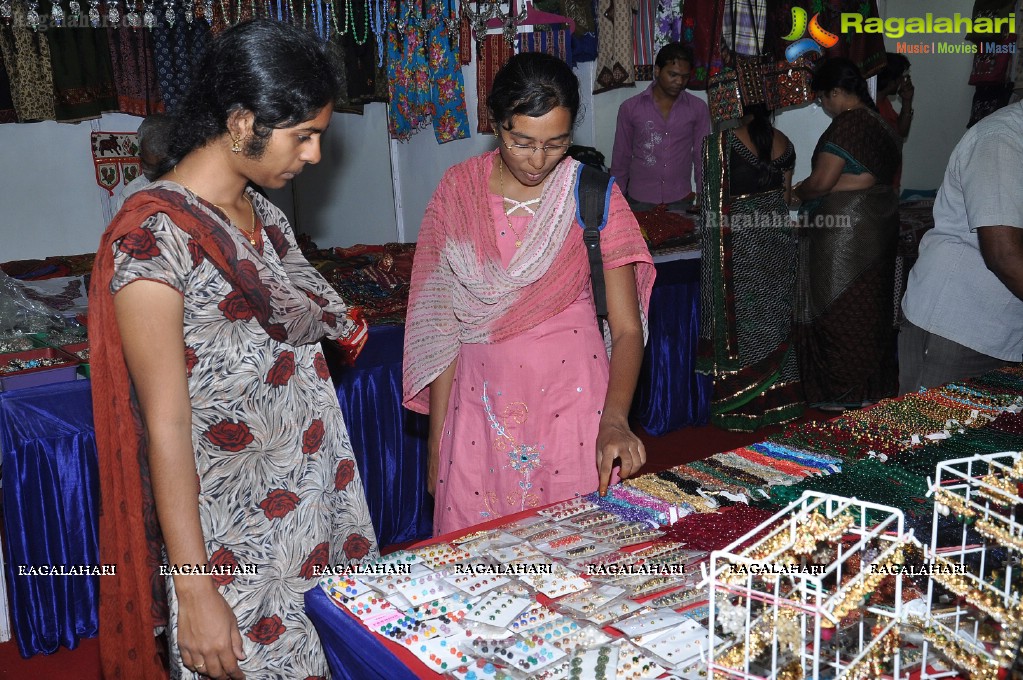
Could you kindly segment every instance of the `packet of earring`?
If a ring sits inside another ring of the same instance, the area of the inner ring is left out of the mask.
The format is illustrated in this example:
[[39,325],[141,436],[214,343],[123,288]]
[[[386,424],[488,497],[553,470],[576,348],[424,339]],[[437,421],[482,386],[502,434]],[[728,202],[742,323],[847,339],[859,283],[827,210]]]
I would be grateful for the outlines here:
[[568,627],[569,631],[561,636],[553,638],[552,644],[568,653],[574,653],[581,649],[588,649],[606,644],[612,641],[612,637],[595,626],[584,624],[579,624],[573,621],[577,628]]
[[533,546],[527,543],[520,543],[516,545],[511,545],[488,549],[487,552],[493,559],[500,563],[505,564],[516,562],[534,560],[543,561],[547,561],[543,554]]
[[664,607],[676,610],[680,610],[699,602],[707,599],[707,590],[695,588],[693,589],[681,589],[674,592],[656,597],[646,603],[653,607],[661,608]]
[[647,528],[638,530],[626,529],[605,539],[603,539],[619,548],[642,544],[659,539],[665,535],[661,531],[647,527]]
[[579,559],[572,560],[569,565],[572,569],[581,573],[592,574],[594,570],[602,566],[608,566],[633,563],[635,559],[632,554],[613,549],[594,556],[589,556]]
[[[668,668],[673,668],[687,665],[694,660],[701,658],[701,654],[706,655],[709,650],[708,645],[711,638],[710,632],[704,627],[697,624],[696,628],[691,630],[684,630],[680,628],[672,629],[643,644],[644,649]],[[714,644],[720,644],[721,639],[714,635]]]
[[[447,676],[455,680],[521,680],[527,676],[508,668],[501,667],[486,659],[477,658],[471,660],[467,663],[459,665],[447,672]],[[536,678],[532,674],[529,678]]]
[[331,576],[322,577],[319,581],[319,585],[327,594],[331,599],[338,603],[343,605],[359,596],[371,591],[371,588],[357,579],[349,576]]
[[534,601],[531,605],[516,618],[508,624],[508,629],[513,632],[525,634],[526,632],[547,622],[553,621],[562,618],[561,614],[541,603]]
[[554,539],[547,542],[534,545],[537,549],[549,555],[553,555],[560,554],[569,549],[575,547],[580,547],[592,544],[593,540],[585,537],[577,533],[570,533]]
[[442,543],[425,546],[414,551],[427,565],[434,569],[439,569],[446,566],[470,559],[474,556],[460,547],[447,543]]
[[598,509],[578,515],[559,524],[576,531],[585,531],[605,526],[610,523],[620,521],[620,518],[612,513]]
[[494,573],[477,573],[471,572],[449,574],[446,578],[447,583],[468,595],[481,595],[509,582],[510,578]]
[[445,617],[448,621],[458,623],[470,612],[474,609],[477,598],[470,598],[464,595],[454,594],[454,595],[415,606],[410,606],[404,610],[406,614],[419,620],[424,621],[432,619]]
[[493,660],[514,669],[530,673],[563,659],[567,655],[563,651],[546,641],[535,637],[525,638],[517,636],[512,636],[504,639],[493,639],[477,638],[472,640],[470,649],[472,653],[479,657]]
[[529,598],[512,597],[496,592],[491,592],[475,605],[465,616],[466,626],[471,622],[482,623],[505,628],[524,611],[531,606],[532,602]]
[[[593,542],[587,538],[585,543],[574,545],[561,552],[553,553],[552,557],[562,560],[571,567],[571,566],[579,561],[592,558],[614,550],[613,546],[602,543]],[[576,572],[582,569],[574,568]]]
[[467,664],[475,658],[460,641],[456,644],[454,640],[446,638],[434,638],[421,640],[408,648],[417,658],[431,670],[438,673],[444,673],[462,664]]
[[400,570],[385,574],[366,574],[361,577],[366,584],[386,595],[396,591],[396,583],[410,580],[408,579],[430,576],[436,572],[421,561],[404,567]]
[[522,574],[519,578],[536,591],[552,599],[556,598],[589,588],[589,583],[563,565],[554,563],[550,568],[542,571],[538,570],[534,573]]
[[600,540],[606,540],[631,529],[634,531],[644,531],[650,528],[648,524],[641,522],[618,522],[613,524],[589,529],[584,532],[587,536]]
[[615,622],[614,628],[630,638],[653,633],[658,633],[675,626],[693,626],[696,622],[686,623],[689,619],[671,609],[659,608]]
[[596,510],[598,506],[585,497],[581,496],[561,502],[538,511],[538,514],[551,519],[558,520],[564,520],[589,511]]
[[500,531],[496,531],[487,536],[480,537],[470,542],[462,543],[461,547],[474,555],[481,556],[487,555],[489,550],[521,544],[523,540],[513,535]]
[[408,580],[395,582],[395,590],[413,605],[417,605],[446,597],[459,591],[444,580],[444,574],[437,572],[419,577],[413,577]]
[[625,593],[624,589],[608,585],[602,585],[598,587],[592,587],[586,590],[567,595],[557,600],[554,604],[558,610],[576,617],[595,611],[618,599]]
[[576,535],[575,533],[568,529],[557,525],[553,525],[528,537],[527,541],[535,547],[563,537]]
[[582,617],[586,620],[603,627],[611,625],[623,618],[625,618],[637,613],[641,613],[649,610],[646,606],[638,603],[630,599],[621,599],[612,602],[604,607],[597,610]]
[[615,680],[649,680],[660,676],[668,669],[659,663],[657,659],[644,651],[626,642],[622,642],[619,651]]
[[530,516],[501,527],[504,532],[525,540],[531,535],[550,528],[554,526],[554,522],[547,518],[538,515],[536,516]]

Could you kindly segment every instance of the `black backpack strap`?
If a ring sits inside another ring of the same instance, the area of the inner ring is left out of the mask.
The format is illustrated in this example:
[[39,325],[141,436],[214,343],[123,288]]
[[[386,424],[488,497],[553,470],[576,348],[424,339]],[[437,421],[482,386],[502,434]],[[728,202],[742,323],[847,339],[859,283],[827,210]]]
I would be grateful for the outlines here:
[[606,224],[613,179],[610,175],[592,166],[580,164],[575,188],[577,213],[577,220],[584,228],[583,239],[587,252],[591,274],[592,289],[598,323],[607,317],[606,296],[600,240],[600,232]]

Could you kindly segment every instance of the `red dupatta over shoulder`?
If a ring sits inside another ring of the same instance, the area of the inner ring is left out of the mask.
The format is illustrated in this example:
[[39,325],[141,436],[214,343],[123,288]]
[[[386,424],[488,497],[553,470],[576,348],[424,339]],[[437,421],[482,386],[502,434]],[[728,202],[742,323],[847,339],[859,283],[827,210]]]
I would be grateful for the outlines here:
[[[334,338],[351,357],[357,354],[368,335],[365,322],[345,305],[326,283],[318,291],[300,287],[308,278],[300,268],[305,259],[293,250],[278,224],[263,224],[267,243],[275,249],[291,278],[284,281],[274,278],[240,234],[225,227],[226,217],[210,204],[170,182],[161,182],[130,197],[104,233],[97,253],[90,286],[89,329],[92,388],[101,495],[99,548],[101,563],[116,565],[116,575],[103,578],[100,595],[100,648],[104,679],[147,680],[167,677],[153,630],[167,625],[168,613],[164,578],[159,573],[163,545],[150,483],[146,436],[125,363],[110,285],[114,275],[114,247],[133,253],[144,249],[151,233],[139,227],[152,216],[162,212],[191,237],[190,250],[196,263],[207,257],[231,285],[270,337],[293,345],[306,344],[327,337]],[[259,204],[263,198],[250,192],[249,198]]]

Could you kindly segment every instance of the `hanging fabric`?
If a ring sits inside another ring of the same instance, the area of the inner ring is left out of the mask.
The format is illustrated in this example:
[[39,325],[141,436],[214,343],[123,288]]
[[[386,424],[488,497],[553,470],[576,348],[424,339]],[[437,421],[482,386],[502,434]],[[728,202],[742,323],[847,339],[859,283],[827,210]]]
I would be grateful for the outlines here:
[[7,123],[17,122],[17,114],[15,110],[11,92],[10,82],[4,62],[2,51],[0,51],[0,124]]
[[571,43],[571,34],[566,24],[553,25],[549,28],[536,27],[532,32],[522,32],[518,34],[518,52],[538,52],[557,57],[567,63],[572,64]]
[[48,41],[42,32],[33,31],[27,27],[25,7],[19,3],[13,6],[14,21],[12,26],[0,26],[0,46],[10,83],[11,94],[18,122],[28,122],[55,119],[53,77],[50,62],[50,50]]
[[491,123],[486,101],[497,72],[514,54],[514,48],[506,41],[502,35],[487,35],[482,44],[482,49],[477,52],[477,84],[478,96],[477,129],[479,133],[492,134],[496,131]]
[[682,16],[681,3],[676,0],[658,0],[655,12],[653,52],[655,56],[658,51],[668,43],[682,41]]
[[99,117],[103,112],[118,111],[118,106],[106,30],[89,28],[61,28],[44,31],[49,43],[53,76],[55,119],[62,122],[74,122]]
[[599,36],[597,61],[595,67],[596,75],[593,95],[616,88],[632,86],[635,81],[634,67],[632,3],[628,0],[597,0],[597,18]]
[[116,185],[122,181],[126,184],[140,175],[139,152],[136,133],[92,131],[91,136],[91,145],[97,183],[112,196]]
[[694,61],[688,87],[698,89],[705,89],[709,78],[724,67],[722,48],[722,31],[725,0],[684,0],[682,7],[682,29],[681,42],[692,47],[694,55]]
[[158,81],[153,55],[153,40],[149,30],[119,29],[107,29],[114,86],[116,90],[118,111],[139,116],[145,116],[165,110],[160,96]]
[[175,21],[172,27],[165,22],[157,22],[152,30],[153,48],[160,95],[168,112],[173,113],[190,86],[192,74],[193,65],[204,49],[210,34],[210,25],[203,19],[194,16],[191,22],[186,21],[184,7],[176,4],[174,8]]
[[447,38],[441,2],[429,2],[424,6],[417,3],[392,0],[389,14],[396,18],[388,36],[387,62],[389,95],[388,114],[389,133],[392,138],[404,141],[432,121],[436,140],[441,143],[467,137],[469,133],[461,71]]
[[634,41],[635,81],[653,81],[653,71],[655,54],[654,41],[657,0],[636,0],[636,9],[633,20],[634,24]]
[[767,0],[728,0],[729,6],[727,11],[723,13],[722,30],[722,38],[725,45],[734,55],[759,57],[763,54],[764,44],[764,35],[766,23],[766,6]]

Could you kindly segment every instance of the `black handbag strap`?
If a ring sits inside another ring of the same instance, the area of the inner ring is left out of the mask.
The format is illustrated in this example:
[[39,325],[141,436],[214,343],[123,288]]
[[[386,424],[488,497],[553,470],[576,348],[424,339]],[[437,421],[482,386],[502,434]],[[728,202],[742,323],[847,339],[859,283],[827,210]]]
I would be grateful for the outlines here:
[[600,246],[600,232],[606,224],[613,177],[592,166],[580,164],[575,188],[577,220],[583,227],[583,239],[587,252],[590,267],[592,290],[598,324],[602,325],[607,316],[606,293],[602,257]]

